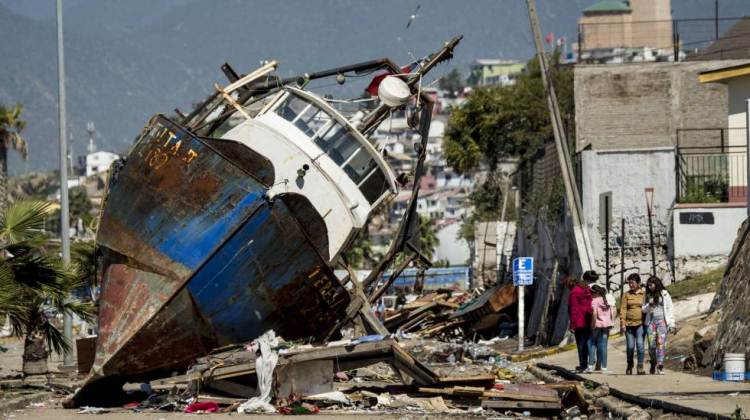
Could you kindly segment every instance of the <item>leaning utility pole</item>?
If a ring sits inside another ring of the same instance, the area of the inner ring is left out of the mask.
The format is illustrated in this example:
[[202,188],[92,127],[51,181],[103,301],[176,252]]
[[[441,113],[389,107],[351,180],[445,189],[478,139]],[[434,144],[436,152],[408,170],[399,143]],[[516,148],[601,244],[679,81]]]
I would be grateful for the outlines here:
[[553,84],[548,70],[539,22],[536,10],[535,0],[527,0],[528,9],[530,22],[544,87],[546,94],[559,162],[566,193],[567,206],[572,219],[576,244],[581,266],[583,271],[591,270],[594,264],[589,237],[582,225],[582,214],[580,196],[573,171],[566,137]]
[[[61,233],[61,248],[63,264],[67,267],[70,263],[69,214],[67,168],[68,169],[66,125],[64,53],[62,9],[62,0],[56,0],[57,24],[58,77],[59,99],[58,109],[59,113],[59,135],[60,157],[60,177]],[[63,315],[63,322],[64,336],[69,345],[68,350],[65,351],[63,365],[68,368],[73,365],[72,351],[75,345],[72,335],[72,317],[69,311],[65,311]]]

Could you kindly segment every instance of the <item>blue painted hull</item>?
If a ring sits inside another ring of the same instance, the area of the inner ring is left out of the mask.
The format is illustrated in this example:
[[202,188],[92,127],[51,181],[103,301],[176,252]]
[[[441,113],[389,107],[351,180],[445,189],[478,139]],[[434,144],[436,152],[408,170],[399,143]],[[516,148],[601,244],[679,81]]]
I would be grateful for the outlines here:
[[162,117],[158,117],[148,126],[123,167],[114,174],[103,211],[97,241],[102,254],[103,283],[99,319],[100,332],[91,382],[113,376],[148,376],[157,372],[181,368],[218,347],[251,340],[271,328],[286,339],[324,338],[345,313],[350,297],[328,266],[326,242],[319,239],[321,220],[306,220],[318,216],[303,196],[281,196],[269,202],[264,194],[273,182],[273,164],[253,152],[221,140],[199,139]]

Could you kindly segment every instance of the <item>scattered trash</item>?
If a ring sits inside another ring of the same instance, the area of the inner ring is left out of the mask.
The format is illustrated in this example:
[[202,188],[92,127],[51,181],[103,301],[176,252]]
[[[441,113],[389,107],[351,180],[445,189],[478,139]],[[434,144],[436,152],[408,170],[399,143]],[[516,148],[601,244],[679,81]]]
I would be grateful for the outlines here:
[[279,407],[278,412],[285,415],[295,415],[316,414],[320,412],[320,409],[316,405],[304,402],[301,399],[298,395],[292,395],[287,399],[278,400]]
[[110,412],[110,410],[104,408],[98,407],[87,406],[83,406],[77,412],[77,414],[102,414]]
[[279,342],[273,330],[269,330],[251,343],[246,349],[253,354],[259,354],[255,362],[255,368],[258,380],[258,387],[260,391],[260,395],[252,398],[240,405],[237,409],[238,413],[245,413],[262,412],[271,413],[276,411],[275,407],[270,404],[273,381],[273,374],[278,361],[278,353],[270,348],[277,346]]
[[196,414],[207,413],[213,413],[219,411],[219,405],[214,402],[194,402],[185,408],[185,413],[192,413]]
[[308,396],[302,398],[309,401],[319,401],[325,403],[339,403],[345,405],[351,405],[352,403],[350,399],[343,392],[339,391],[334,391],[325,393]]

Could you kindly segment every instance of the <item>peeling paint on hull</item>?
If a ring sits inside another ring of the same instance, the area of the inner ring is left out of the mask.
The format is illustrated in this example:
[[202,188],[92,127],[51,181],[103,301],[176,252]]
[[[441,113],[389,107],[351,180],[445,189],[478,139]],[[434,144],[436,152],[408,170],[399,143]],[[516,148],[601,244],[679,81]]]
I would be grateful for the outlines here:
[[155,117],[131,152],[126,163],[113,177],[103,211],[97,241],[102,253],[100,264],[103,275],[99,320],[100,329],[94,366],[77,402],[83,403],[96,383],[103,384],[106,378],[145,378],[158,373],[186,367],[190,362],[217,347],[252,340],[270,328],[287,339],[320,338],[342,317],[349,302],[349,296],[305,231],[305,221],[298,221],[282,195],[269,202],[264,194],[273,180],[272,164],[248,149],[248,156],[234,153],[231,159],[207,139],[199,139],[163,117]]

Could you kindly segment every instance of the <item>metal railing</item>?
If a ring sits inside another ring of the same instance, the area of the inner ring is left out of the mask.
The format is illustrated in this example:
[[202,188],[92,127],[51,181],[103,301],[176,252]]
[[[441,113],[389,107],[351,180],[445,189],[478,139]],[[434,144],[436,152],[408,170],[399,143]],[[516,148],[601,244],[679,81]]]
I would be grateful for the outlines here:
[[747,151],[744,128],[737,129],[716,128],[718,129],[677,129],[677,145],[675,151],[676,191],[678,203],[720,203],[745,202],[747,191]]

